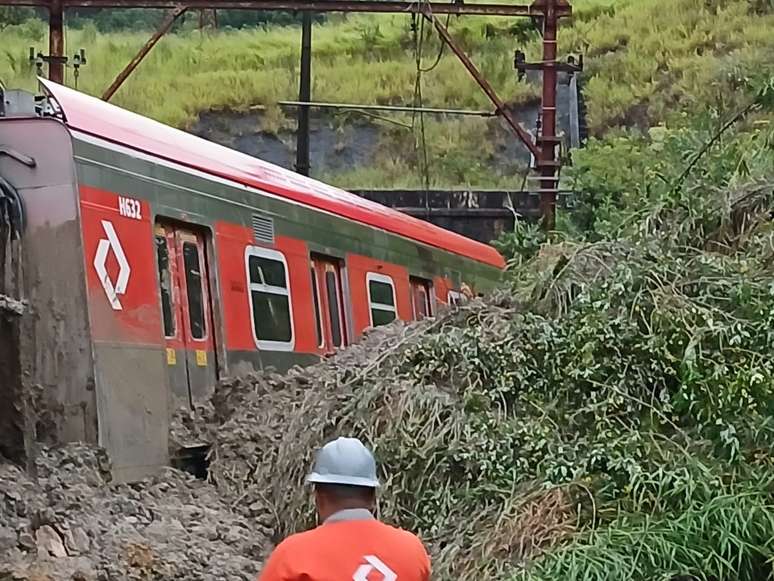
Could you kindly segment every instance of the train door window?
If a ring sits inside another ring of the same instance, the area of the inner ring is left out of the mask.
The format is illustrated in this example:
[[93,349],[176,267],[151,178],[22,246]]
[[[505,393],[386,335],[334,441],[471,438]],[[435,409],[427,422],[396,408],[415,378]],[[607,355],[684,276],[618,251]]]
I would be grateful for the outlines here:
[[432,286],[430,282],[426,280],[412,277],[410,280],[412,305],[413,316],[415,320],[420,320],[432,315],[432,307],[431,298]]
[[344,301],[341,272],[341,262],[333,258],[318,256],[312,256],[313,281],[316,299],[319,303],[318,323],[322,331],[322,341],[320,346],[329,350],[345,346],[348,340],[346,321],[344,311]]
[[342,343],[342,337],[341,302],[338,275],[335,270],[326,268],[326,275],[325,279],[326,289],[326,295],[328,306],[328,312],[331,324],[331,339],[334,347],[341,347]]
[[317,342],[318,347],[321,348],[324,346],[324,340],[322,326],[322,318],[320,300],[320,295],[318,285],[317,276],[314,264],[313,262],[310,269],[311,275],[315,322]]
[[388,276],[374,273],[367,273],[367,279],[371,324],[373,327],[389,324],[397,318],[397,312],[395,296],[395,288],[392,278]]
[[183,262],[185,270],[186,287],[189,313],[189,318],[190,332],[193,339],[201,339],[205,338],[206,332],[205,312],[202,283],[202,277],[199,254],[200,250],[199,246],[194,242],[185,241],[183,244]]
[[166,338],[175,337],[176,333],[176,326],[175,313],[173,301],[174,293],[172,270],[172,266],[170,262],[170,254],[169,243],[166,231],[163,227],[157,227],[155,237],[156,243],[158,272],[160,288],[164,333]]
[[287,274],[287,263],[281,252],[258,247],[247,247],[245,252],[247,275],[250,292],[250,302],[254,335],[257,345],[260,349],[280,351],[290,351],[294,347],[291,297]]
[[165,338],[168,379],[175,400],[174,405],[180,405],[184,400],[190,405],[209,396],[214,388],[218,370],[214,339],[212,331],[213,317],[209,280],[206,243],[207,234],[201,230],[178,225],[157,223],[155,230],[155,237],[159,275],[159,290]]

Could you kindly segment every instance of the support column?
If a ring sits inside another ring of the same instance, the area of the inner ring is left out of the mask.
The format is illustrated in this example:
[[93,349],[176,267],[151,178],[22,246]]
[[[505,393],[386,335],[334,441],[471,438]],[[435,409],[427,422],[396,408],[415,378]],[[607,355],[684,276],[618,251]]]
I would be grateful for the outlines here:
[[102,96],[102,100],[109,101],[116,92],[156,44],[172,27],[174,23],[186,10],[186,6],[179,6],[168,13],[158,29],[139,51],[135,56],[118,75],[111,85],[106,89]]
[[557,74],[557,37],[558,19],[556,9],[556,0],[545,0],[543,24],[543,80],[541,114],[540,153],[538,164],[541,178],[540,183],[540,206],[544,229],[551,231],[555,228],[556,194],[558,187],[556,149],[558,142],[556,134]]
[[49,10],[49,60],[48,75],[50,80],[60,84],[64,84],[64,64],[63,60],[64,54],[63,15],[63,8],[60,0],[53,0],[50,5]]
[[[302,17],[302,33],[299,92],[299,101],[303,103],[311,102],[311,48],[312,12],[304,11]],[[301,105],[298,110],[296,153],[296,171],[303,175],[308,176],[310,172],[310,118],[309,113],[310,109],[308,105]]]

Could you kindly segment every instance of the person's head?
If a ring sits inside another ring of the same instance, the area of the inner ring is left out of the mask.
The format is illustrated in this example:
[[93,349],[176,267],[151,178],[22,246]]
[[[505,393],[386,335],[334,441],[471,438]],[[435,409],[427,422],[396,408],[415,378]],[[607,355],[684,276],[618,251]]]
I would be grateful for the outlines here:
[[312,473],[308,476],[307,481],[314,485],[316,507],[320,520],[324,521],[333,514],[343,509],[361,508],[373,510],[375,503],[375,492],[379,484],[376,474],[376,466],[374,458],[370,451],[357,439],[342,437],[328,443],[318,452]]
[[375,488],[357,486],[326,484],[315,484],[314,488],[316,508],[321,522],[325,520],[340,510],[361,508],[373,511],[375,507]]

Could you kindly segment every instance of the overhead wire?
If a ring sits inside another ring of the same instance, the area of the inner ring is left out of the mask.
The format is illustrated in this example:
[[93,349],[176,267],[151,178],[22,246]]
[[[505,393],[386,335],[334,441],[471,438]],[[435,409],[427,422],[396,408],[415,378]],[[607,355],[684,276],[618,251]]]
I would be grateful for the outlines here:
[[[422,62],[425,32],[424,24],[425,18],[423,14],[419,16],[420,21],[418,27],[416,20],[417,16],[415,12],[412,16],[412,30],[414,38],[414,52],[416,69],[413,102],[413,106],[418,109],[423,108],[422,80],[423,69]],[[426,210],[429,214],[429,198],[428,194],[430,185],[429,165],[424,118],[424,111],[412,112],[412,125],[415,129],[418,116],[419,136],[414,130],[415,140],[415,154],[419,157],[419,162],[425,193],[425,202]]]
[[[432,71],[438,66],[444,54],[445,44],[439,37],[439,50],[432,63],[429,67],[422,67],[425,37],[425,19],[434,18],[428,0],[420,0],[426,9],[418,13],[412,13],[412,29],[414,37],[414,45],[416,72],[414,91],[414,107],[420,110],[412,114],[412,127],[416,127],[418,114],[418,139],[415,132],[415,152],[419,157],[421,149],[421,169],[425,194],[426,208],[429,213],[429,205],[428,194],[430,187],[430,165],[428,152],[424,114],[424,100],[422,90],[422,75]],[[450,22],[451,14],[447,14],[446,25],[447,30]],[[419,27],[416,21],[419,13],[420,20]]]
[[[440,62],[443,56],[445,48],[445,44],[441,39],[438,53],[433,63],[430,67],[422,69],[421,70],[422,73],[426,73],[430,72],[436,68]],[[451,13],[449,13],[446,18],[445,27],[448,29],[450,23]],[[429,6],[427,10],[430,10]]]

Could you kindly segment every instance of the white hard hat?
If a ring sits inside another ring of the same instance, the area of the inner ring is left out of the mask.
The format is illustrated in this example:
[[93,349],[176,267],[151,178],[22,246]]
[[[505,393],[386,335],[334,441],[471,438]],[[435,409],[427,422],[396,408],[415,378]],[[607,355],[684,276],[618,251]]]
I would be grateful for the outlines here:
[[341,437],[328,443],[318,451],[313,471],[307,478],[307,482],[318,484],[331,484],[357,486],[372,488],[377,488],[379,484],[376,473],[376,464],[372,453],[356,438]]

